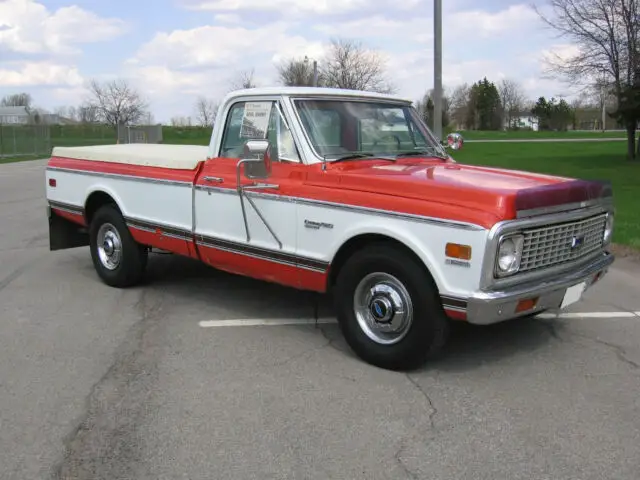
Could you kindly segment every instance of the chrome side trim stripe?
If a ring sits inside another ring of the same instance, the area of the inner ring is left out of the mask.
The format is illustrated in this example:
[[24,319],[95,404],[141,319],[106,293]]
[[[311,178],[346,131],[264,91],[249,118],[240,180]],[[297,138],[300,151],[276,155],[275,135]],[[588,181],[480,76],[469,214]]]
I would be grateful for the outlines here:
[[309,270],[324,273],[328,270],[330,263],[314,259],[284,252],[230,241],[201,235],[196,235],[196,243],[203,246],[271,261],[286,265],[295,266]]
[[[298,197],[252,191],[245,191],[244,195],[276,201],[294,202],[302,205],[327,207],[333,209],[386,217],[453,228],[476,231],[487,230],[483,227],[475,224],[405,213],[367,207]],[[213,192],[232,195],[238,195],[236,188],[226,188],[210,185],[194,185],[190,182],[173,180],[154,179],[132,175],[107,173],[56,167],[45,167],[49,170],[93,176],[143,182],[155,184],[165,184],[192,188],[196,191]]]
[[463,299],[441,295],[442,304],[445,309],[462,312],[467,312],[467,301]]
[[80,215],[84,216],[84,207],[56,201],[49,200],[48,202],[50,207],[59,210],[64,211],[68,213]]

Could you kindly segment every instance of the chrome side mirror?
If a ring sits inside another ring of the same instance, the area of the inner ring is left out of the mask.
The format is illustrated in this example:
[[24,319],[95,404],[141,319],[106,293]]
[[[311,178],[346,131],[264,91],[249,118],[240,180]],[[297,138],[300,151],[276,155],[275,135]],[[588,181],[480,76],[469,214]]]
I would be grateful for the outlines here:
[[254,179],[264,179],[269,177],[271,173],[271,165],[272,161],[269,141],[265,140],[248,140],[245,144],[242,158],[238,165],[245,164],[244,174],[247,178]]
[[450,148],[453,150],[457,150],[462,149],[464,142],[464,140],[461,134],[457,133],[451,133],[447,135],[446,143],[446,147]]

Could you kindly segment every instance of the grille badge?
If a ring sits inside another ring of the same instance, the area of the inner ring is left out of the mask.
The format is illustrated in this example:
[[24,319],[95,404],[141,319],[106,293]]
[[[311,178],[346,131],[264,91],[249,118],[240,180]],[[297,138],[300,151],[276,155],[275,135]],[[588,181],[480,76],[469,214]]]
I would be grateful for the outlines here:
[[584,236],[573,236],[571,240],[571,249],[575,249],[581,247],[584,243]]

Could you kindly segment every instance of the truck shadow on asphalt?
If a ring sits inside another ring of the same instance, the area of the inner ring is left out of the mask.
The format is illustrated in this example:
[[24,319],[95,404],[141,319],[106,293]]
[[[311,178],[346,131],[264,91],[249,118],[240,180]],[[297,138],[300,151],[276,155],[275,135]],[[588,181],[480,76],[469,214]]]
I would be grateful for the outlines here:
[[[316,313],[319,318],[334,317],[331,297],[293,289],[220,271],[184,257],[154,254],[150,256],[145,284],[141,287],[184,299],[196,305],[233,313],[235,318],[313,318]],[[489,326],[476,326],[460,322],[454,322],[450,341],[444,354],[419,370],[466,371],[489,364],[510,361],[515,357],[524,358],[541,349],[554,348],[560,339],[562,323],[529,317]],[[336,347],[336,354],[343,354],[351,358],[356,358],[344,341],[336,324],[326,324],[321,326],[323,333]]]

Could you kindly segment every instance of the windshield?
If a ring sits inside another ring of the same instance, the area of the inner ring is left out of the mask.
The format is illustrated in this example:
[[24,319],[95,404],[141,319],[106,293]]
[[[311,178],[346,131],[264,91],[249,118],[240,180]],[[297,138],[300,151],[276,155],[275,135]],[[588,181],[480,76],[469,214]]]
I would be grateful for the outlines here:
[[442,146],[424,124],[413,107],[408,105],[373,101],[352,101],[344,99],[335,100],[323,99],[294,100],[295,105],[312,146],[317,154],[329,161],[351,155],[364,154],[363,158],[369,155],[395,156],[421,154],[446,159],[448,155]]

